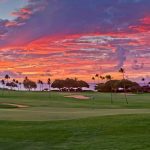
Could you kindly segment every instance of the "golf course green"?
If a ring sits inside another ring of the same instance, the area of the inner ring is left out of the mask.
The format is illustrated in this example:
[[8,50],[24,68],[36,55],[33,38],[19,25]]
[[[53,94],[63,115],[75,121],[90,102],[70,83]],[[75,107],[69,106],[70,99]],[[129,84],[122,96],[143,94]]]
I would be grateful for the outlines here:
[[150,146],[150,94],[127,94],[129,104],[126,104],[124,94],[118,93],[113,93],[113,104],[111,104],[110,97],[110,93],[85,92],[81,93],[70,93],[48,92],[31,92],[9,91],[1,91],[0,96],[0,150],[102,150],[149,150]]

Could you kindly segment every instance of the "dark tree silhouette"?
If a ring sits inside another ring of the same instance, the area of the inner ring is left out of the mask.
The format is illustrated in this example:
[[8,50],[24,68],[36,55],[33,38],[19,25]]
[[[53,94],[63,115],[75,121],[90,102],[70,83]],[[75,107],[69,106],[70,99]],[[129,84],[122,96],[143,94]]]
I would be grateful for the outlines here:
[[100,80],[99,75],[100,74],[95,74],[95,78],[97,78],[97,85],[99,82],[99,78]]
[[[112,86],[111,82],[110,81],[110,86],[111,96],[111,105],[113,103],[112,94]],[[113,80],[112,79],[111,75],[106,75],[105,77],[107,81],[109,81]]]
[[88,89],[89,86],[85,81],[81,80],[66,78],[68,79],[62,80],[60,80],[58,79],[53,82],[51,86],[54,88],[59,88],[59,90],[63,90],[61,89],[66,88],[68,92],[69,91],[70,91],[74,88],[78,88],[87,87]]
[[57,79],[50,85],[54,88],[58,88],[61,92],[61,90],[64,86],[64,81],[59,79]]
[[17,84],[16,83],[12,81],[12,82],[5,83],[7,84],[5,85],[11,88],[11,90],[16,87],[17,87]]
[[8,84],[8,80],[10,79],[10,77],[7,73],[5,76],[5,80],[7,81]]
[[92,77],[92,79],[94,82],[95,85],[95,77]]
[[51,89],[51,80],[52,79],[48,78],[47,83],[49,87],[49,92]]
[[43,91],[43,81],[39,80],[38,79],[38,83],[40,86],[40,91]]
[[19,92],[20,86],[19,85],[19,81],[17,80],[15,80],[16,85],[17,83],[18,90]]
[[126,102],[128,105],[127,94],[126,96],[126,91],[125,78],[125,70],[122,68],[120,68],[119,71],[122,75],[122,79],[124,82],[124,93]]
[[100,76],[100,78],[102,81],[106,79],[105,78],[104,76]]
[[28,79],[28,77],[25,77],[24,81],[23,82],[24,87],[30,91],[32,90],[30,89],[36,89],[37,87],[37,86],[35,82]]
[[5,85],[5,79],[4,81],[2,78],[1,83],[3,87],[3,90],[2,95],[4,95]]
[[3,89],[5,85],[5,79],[4,81],[2,78],[1,83],[3,85]]
[[21,82],[17,83],[19,84],[19,88],[21,91],[21,87],[22,83]]
[[142,80],[143,84],[144,87],[145,85],[145,78],[140,79]]

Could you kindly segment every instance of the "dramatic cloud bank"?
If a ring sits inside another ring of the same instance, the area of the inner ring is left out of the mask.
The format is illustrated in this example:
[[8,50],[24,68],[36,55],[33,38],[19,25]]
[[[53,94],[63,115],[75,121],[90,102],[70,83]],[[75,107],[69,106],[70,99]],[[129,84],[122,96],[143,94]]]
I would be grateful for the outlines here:
[[99,73],[111,73],[116,77],[118,76],[117,71],[120,67],[125,67],[127,71],[128,76],[132,78],[137,78],[143,76],[150,76],[150,42],[150,0],[70,0],[28,0],[28,4],[22,8],[13,11],[12,14],[15,18],[14,20],[0,19],[0,54],[1,58],[0,63],[2,64],[1,71],[7,70],[13,72],[17,72],[21,73],[21,77],[27,75],[33,78],[45,78],[50,75],[55,78],[60,77],[77,77],[89,80],[91,79],[92,74]]

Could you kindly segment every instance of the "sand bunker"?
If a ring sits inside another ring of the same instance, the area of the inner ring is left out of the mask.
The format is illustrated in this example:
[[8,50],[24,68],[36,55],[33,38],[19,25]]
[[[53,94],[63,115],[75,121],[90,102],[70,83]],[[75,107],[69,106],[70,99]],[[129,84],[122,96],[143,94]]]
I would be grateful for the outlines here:
[[17,104],[9,103],[0,103],[3,105],[13,106],[17,108],[27,108],[29,106]]
[[70,96],[66,96],[64,97],[72,98],[85,100],[90,99],[89,97],[81,95],[68,95]]

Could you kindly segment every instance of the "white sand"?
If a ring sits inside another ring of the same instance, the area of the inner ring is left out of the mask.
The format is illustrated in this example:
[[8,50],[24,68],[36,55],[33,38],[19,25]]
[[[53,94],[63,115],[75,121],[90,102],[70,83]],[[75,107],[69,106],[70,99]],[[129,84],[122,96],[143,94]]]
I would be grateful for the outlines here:
[[1,103],[5,105],[15,106],[19,108],[27,108],[29,106],[17,104],[7,103]]
[[89,97],[81,95],[68,95],[70,96],[66,96],[64,97],[72,98],[85,100],[90,99]]

